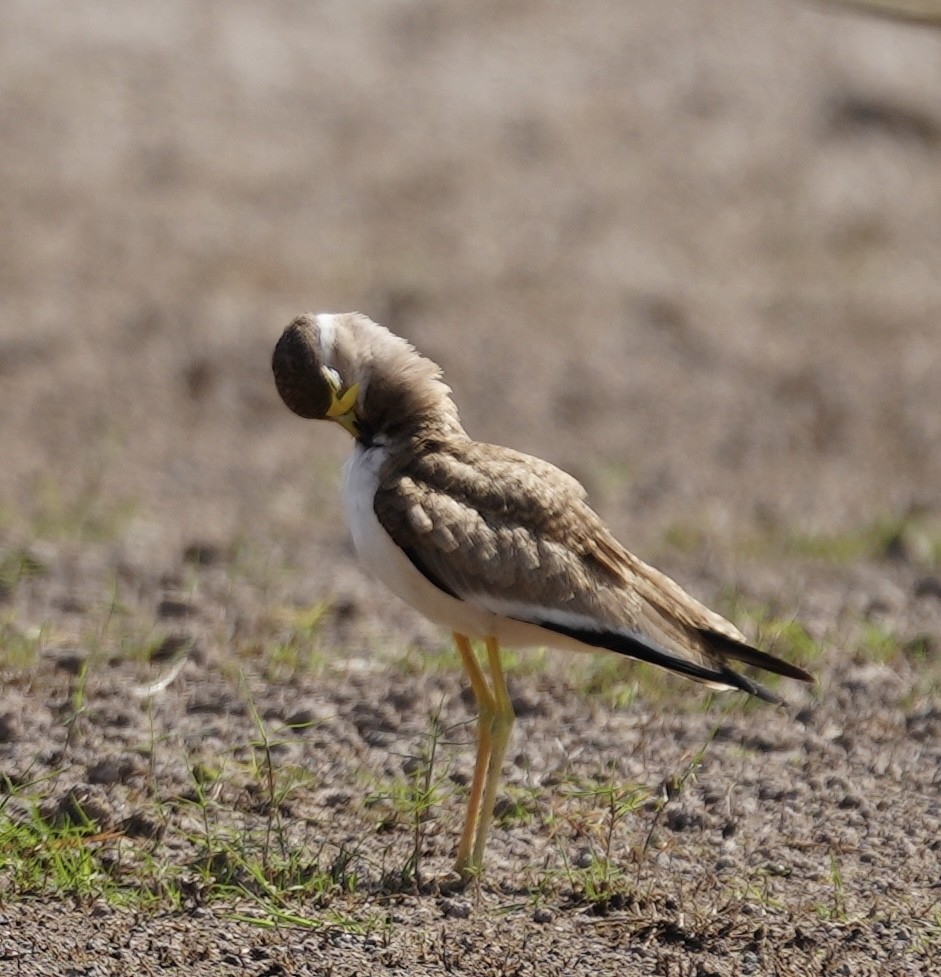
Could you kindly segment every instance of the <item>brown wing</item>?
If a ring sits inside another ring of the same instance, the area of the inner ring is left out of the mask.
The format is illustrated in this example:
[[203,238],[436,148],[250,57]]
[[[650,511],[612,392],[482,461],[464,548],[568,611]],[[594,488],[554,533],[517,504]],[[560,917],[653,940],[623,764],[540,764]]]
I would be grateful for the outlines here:
[[727,671],[729,657],[805,679],[809,675],[747,646],[741,633],[730,623],[685,593],[676,583],[624,550],[587,502],[585,491],[573,477],[544,461],[503,447],[460,441],[422,451],[391,453],[406,460],[382,470],[374,507],[379,521],[422,573],[453,597],[475,600],[499,614],[532,623],[594,645],[649,660],[700,679],[744,687],[753,692],[758,688]]
[[[374,507],[379,520],[400,547],[417,555],[424,568],[460,597],[492,597],[546,606],[564,606],[583,613],[598,614],[597,588],[621,585],[621,570],[598,542],[608,535],[602,522],[586,503],[584,490],[574,478],[547,462],[504,448],[472,442],[458,442],[436,451],[394,453],[409,460],[382,471]],[[639,610],[637,600],[629,594],[616,619],[627,624]]]

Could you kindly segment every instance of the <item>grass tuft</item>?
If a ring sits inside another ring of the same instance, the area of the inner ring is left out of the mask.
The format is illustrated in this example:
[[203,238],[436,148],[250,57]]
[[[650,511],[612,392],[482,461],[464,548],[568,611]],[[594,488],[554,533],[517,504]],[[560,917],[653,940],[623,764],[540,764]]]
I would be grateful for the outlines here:
[[378,806],[385,812],[380,830],[389,831],[404,827],[411,835],[411,846],[405,861],[384,871],[383,886],[393,891],[421,890],[423,883],[423,861],[429,828],[451,787],[447,769],[441,769],[440,760],[441,747],[447,740],[450,731],[441,723],[440,708],[431,716],[431,729],[420,739],[417,753],[404,758],[402,766],[405,776],[397,779],[391,784],[376,784],[366,798],[366,806]]

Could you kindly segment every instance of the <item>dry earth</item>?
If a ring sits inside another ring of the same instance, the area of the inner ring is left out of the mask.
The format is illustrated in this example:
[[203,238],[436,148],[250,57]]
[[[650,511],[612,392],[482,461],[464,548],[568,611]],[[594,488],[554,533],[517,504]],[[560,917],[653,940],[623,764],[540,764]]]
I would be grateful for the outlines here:
[[[0,973],[30,975],[195,974],[935,974],[941,966],[941,499],[941,34],[788,2],[435,3],[430,0],[68,4],[0,1],[0,831],[47,825],[35,847],[0,849]],[[267,362],[282,325],[299,310],[370,312],[444,365],[471,434],[546,456],[579,476],[622,540],[820,675],[815,690],[786,689],[788,708],[758,707],[598,659],[521,655],[511,685],[520,715],[485,879],[466,894],[440,893],[458,827],[471,753],[470,705],[444,638],[375,588],[354,565],[337,504],[343,433],[292,418],[276,398]],[[156,696],[139,692],[183,667]],[[435,792],[420,812],[425,775]]]

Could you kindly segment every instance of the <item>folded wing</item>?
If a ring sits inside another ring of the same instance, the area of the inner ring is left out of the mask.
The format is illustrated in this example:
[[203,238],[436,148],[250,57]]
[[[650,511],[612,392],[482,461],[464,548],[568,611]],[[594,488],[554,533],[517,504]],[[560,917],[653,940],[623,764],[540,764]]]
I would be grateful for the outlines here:
[[394,452],[406,461],[382,470],[374,508],[380,523],[424,576],[448,595],[477,603],[496,614],[545,628],[547,645],[554,634],[651,663],[717,687],[741,689],[771,701],[779,701],[776,695],[729,667],[730,660],[805,681],[813,681],[806,671],[749,646],[745,638],[732,624],[691,597],[671,579],[636,558],[617,542],[587,502],[584,489],[574,478],[546,462],[508,449],[470,442],[449,443],[446,451]]

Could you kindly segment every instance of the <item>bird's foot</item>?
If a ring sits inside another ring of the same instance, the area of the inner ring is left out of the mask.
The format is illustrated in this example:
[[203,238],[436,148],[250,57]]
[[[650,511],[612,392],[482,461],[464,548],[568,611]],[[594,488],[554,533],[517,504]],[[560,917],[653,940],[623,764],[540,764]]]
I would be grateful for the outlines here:
[[469,861],[458,860],[448,875],[438,881],[438,887],[440,892],[445,895],[459,893],[465,891],[467,887],[479,880],[481,874],[479,866],[472,866]]

